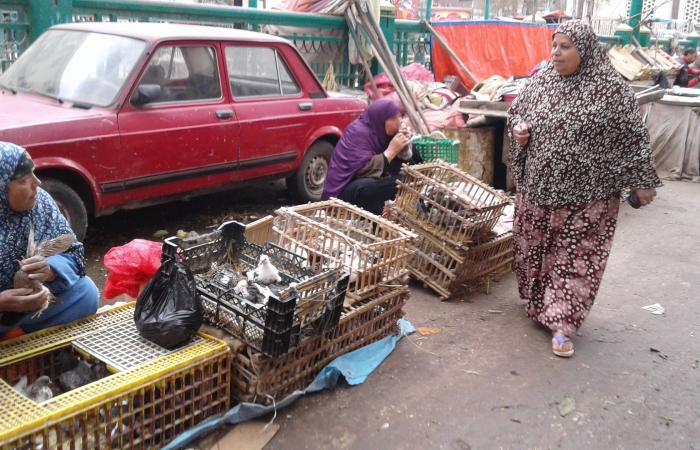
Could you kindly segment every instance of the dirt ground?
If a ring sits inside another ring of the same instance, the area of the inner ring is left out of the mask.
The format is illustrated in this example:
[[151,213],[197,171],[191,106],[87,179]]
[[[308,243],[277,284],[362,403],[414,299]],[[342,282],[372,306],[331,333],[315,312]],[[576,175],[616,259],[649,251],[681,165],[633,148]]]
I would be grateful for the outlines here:
[[[480,294],[449,302],[441,302],[428,290],[414,284],[405,315],[416,326],[440,327],[441,333],[424,337],[415,334],[401,340],[396,350],[361,386],[344,387],[303,398],[288,409],[278,412],[276,422],[282,426],[267,449],[487,449],[494,448],[699,449],[700,443],[700,308],[698,304],[700,281],[700,184],[667,182],[652,207],[636,211],[624,204],[609,264],[595,306],[576,339],[576,355],[568,361],[551,355],[549,334],[525,318],[523,302],[519,300],[513,274],[493,286],[489,295]],[[87,232],[91,275],[102,285],[101,257],[107,249],[136,237],[146,238],[162,227],[174,233],[179,228],[200,230],[227,217],[250,219],[289,202],[279,182],[173,205],[125,213],[97,220]],[[665,309],[664,315],[653,315],[641,307],[659,302]]]

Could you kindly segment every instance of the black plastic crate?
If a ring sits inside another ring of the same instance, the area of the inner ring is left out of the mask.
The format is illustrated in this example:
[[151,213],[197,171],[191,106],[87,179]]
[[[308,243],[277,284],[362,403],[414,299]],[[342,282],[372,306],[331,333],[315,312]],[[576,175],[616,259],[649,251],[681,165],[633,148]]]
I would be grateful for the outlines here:
[[[318,274],[309,267],[305,258],[269,242],[262,246],[247,242],[244,236],[245,226],[233,221],[222,224],[214,233],[189,239],[171,238],[165,240],[163,247],[163,260],[174,258],[188,266],[195,276],[198,291],[201,296],[206,317],[211,322],[246,342],[255,349],[268,356],[279,356],[305,337],[333,329],[338,323],[341,314],[349,277],[338,269],[330,269]],[[236,294],[228,283],[222,283],[211,276],[212,265],[235,264],[240,271],[255,268],[262,254],[267,255],[279,272],[283,285],[296,284],[270,296],[266,304],[254,303]]]

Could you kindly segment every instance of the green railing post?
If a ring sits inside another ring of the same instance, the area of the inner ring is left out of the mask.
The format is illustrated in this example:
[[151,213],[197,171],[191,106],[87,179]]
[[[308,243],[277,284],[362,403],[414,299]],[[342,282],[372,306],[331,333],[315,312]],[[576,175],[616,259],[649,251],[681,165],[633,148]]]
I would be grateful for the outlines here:
[[30,38],[32,42],[47,29],[53,25],[61,23],[72,22],[72,0],[29,0],[29,5],[28,14],[30,29]]
[[490,0],[485,0],[484,7],[484,20],[489,20],[490,18]]
[[427,0],[425,15],[425,20],[429,22],[430,22],[431,18],[432,2],[432,0]]
[[640,37],[640,26],[641,18],[643,7],[643,0],[631,0],[630,4],[629,17],[629,26],[633,28],[633,34],[635,38],[639,41]]

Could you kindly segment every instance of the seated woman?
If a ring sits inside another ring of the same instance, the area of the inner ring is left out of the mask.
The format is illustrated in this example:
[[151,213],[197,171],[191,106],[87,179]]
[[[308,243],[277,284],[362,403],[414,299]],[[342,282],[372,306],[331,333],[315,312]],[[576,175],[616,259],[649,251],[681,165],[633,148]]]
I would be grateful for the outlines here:
[[347,127],[333,152],[324,186],[323,199],[335,197],[360,207],[377,215],[381,214],[386,200],[394,199],[396,193],[396,181],[402,162],[397,156],[409,142],[408,136],[398,132],[401,124],[401,116],[399,107],[393,100],[383,99],[373,103],[353,122]]
[[[26,257],[30,231],[33,230],[35,243],[53,239],[61,235],[74,234],[54,201],[47,192],[40,188],[41,183],[35,175],[33,161],[24,149],[13,144],[0,142],[0,339],[17,334],[17,326],[25,333],[73,321],[94,313],[98,306],[99,293],[92,280],[85,275],[85,261],[83,245],[75,241],[66,252],[47,257],[41,256]],[[42,289],[14,288],[14,275],[19,270],[25,272],[30,280],[35,280],[43,284]],[[50,299],[51,303],[46,309],[38,313]]]

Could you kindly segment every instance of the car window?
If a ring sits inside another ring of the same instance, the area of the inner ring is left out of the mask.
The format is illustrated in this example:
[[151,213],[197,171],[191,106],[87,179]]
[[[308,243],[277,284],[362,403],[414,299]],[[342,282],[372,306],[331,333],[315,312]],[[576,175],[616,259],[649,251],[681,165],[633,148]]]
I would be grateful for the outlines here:
[[56,98],[60,100],[94,106],[107,106],[113,103],[136,65],[146,46],[145,42],[136,39],[106,34],[71,30],[50,30],[45,33],[2,75],[0,84],[22,92],[27,92]]
[[300,89],[298,85],[295,80],[294,80],[288,67],[282,58],[277,54],[279,69],[280,67],[280,73],[283,95],[294,95],[300,93]]
[[268,47],[238,46],[230,46],[225,49],[226,61],[231,89],[233,96],[239,98],[259,96],[272,96],[295,95],[301,91],[289,68],[276,50]]
[[161,87],[161,94],[155,102],[158,103],[216,99],[221,97],[221,88],[215,50],[208,46],[191,46],[162,46],[155,52],[141,78],[138,85],[155,84]]

